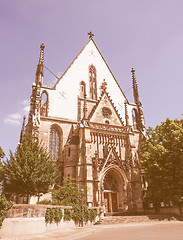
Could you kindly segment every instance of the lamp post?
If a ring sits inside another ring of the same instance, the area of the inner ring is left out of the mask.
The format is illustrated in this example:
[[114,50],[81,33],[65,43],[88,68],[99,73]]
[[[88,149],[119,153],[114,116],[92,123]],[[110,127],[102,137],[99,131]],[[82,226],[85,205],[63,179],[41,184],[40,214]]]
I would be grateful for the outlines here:
[[84,208],[83,203],[84,193],[84,189],[81,189],[82,197],[82,228],[84,224]]

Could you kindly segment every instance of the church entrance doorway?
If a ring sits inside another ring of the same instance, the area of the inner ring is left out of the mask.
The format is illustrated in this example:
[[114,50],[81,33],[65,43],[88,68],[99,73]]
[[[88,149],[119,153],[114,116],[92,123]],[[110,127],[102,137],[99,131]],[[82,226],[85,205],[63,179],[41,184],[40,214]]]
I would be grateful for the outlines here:
[[105,208],[105,212],[117,212],[118,210],[118,203],[119,187],[118,180],[115,175],[115,172],[111,171],[108,173],[107,173],[104,179],[104,198]]

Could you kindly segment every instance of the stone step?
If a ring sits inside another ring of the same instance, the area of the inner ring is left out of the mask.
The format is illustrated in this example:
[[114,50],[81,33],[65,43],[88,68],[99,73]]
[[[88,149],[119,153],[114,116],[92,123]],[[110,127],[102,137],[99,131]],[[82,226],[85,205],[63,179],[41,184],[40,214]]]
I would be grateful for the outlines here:
[[162,215],[148,215],[130,216],[106,216],[101,219],[96,223],[99,224],[110,224],[135,223],[151,222],[164,221],[183,221],[183,217],[181,216],[169,214],[164,215],[160,214]]

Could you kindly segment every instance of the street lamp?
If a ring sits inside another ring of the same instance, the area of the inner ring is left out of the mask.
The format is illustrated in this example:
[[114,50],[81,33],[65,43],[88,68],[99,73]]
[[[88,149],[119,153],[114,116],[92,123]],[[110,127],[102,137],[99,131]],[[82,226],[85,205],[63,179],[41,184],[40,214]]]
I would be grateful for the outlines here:
[[81,189],[82,197],[82,228],[84,224],[84,208],[83,203],[84,193],[84,189]]

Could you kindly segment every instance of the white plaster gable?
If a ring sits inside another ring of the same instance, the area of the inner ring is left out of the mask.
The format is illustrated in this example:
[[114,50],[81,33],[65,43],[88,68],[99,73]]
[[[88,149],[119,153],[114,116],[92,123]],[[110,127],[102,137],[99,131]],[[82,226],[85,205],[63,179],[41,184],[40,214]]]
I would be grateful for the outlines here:
[[93,40],[94,39],[90,39],[66,71],[61,78],[56,84],[52,90],[48,89],[47,91],[49,95],[49,116],[59,117],[69,119],[77,120],[77,99],[79,94],[80,88],[80,82],[84,81],[86,85],[86,90],[87,98],[89,98],[89,66],[94,65],[96,69],[97,79],[97,96],[100,97],[100,88],[104,78],[105,79],[110,96],[120,115],[122,119],[125,119],[125,107],[124,103],[126,99],[114,77],[97,47]]
[[[115,108],[111,102],[107,93],[105,91],[104,93],[101,97],[101,98],[96,107],[94,107],[94,113],[93,111],[92,115],[90,119],[90,122],[100,123],[105,124],[106,121],[108,121],[110,125],[123,126],[122,120],[120,118]],[[106,108],[110,110],[111,111],[111,115],[108,117],[103,116],[103,108]]]

